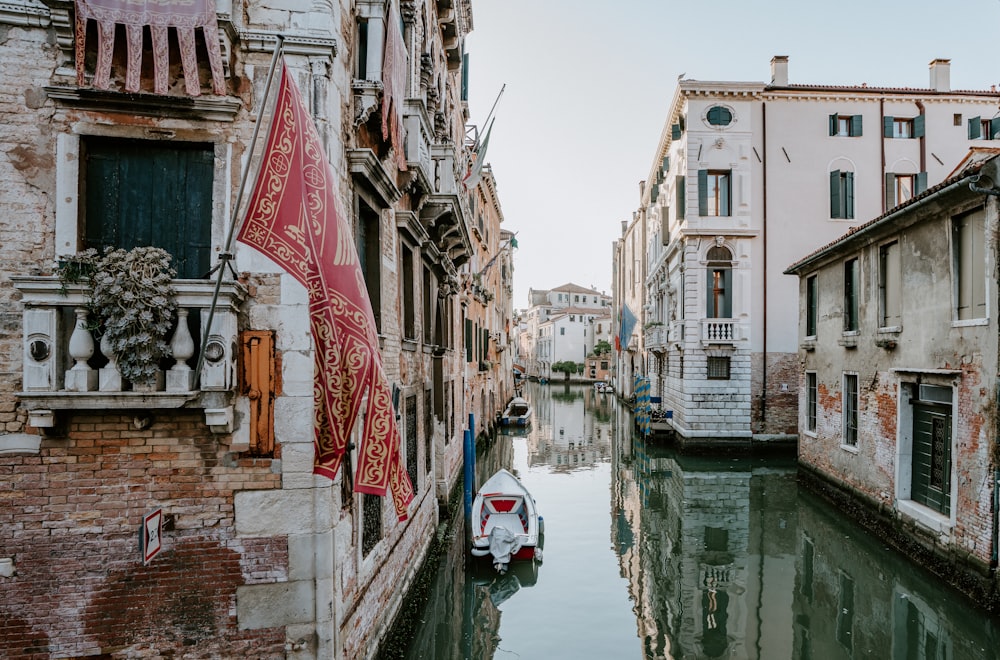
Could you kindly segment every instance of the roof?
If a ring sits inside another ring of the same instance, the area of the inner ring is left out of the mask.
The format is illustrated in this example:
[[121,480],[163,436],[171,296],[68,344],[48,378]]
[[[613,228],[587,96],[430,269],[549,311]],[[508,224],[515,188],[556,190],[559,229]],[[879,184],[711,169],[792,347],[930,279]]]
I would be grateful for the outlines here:
[[903,87],[871,86],[863,83],[859,85],[799,84],[789,84],[780,86],[770,85],[765,86],[765,91],[779,91],[783,90],[796,91],[820,91],[853,92],[884,94],[909,94],[935,96],[944,96],[965,95],[991,97],[999,97],[1000,93],[996,89],[986,90],[948,90],[940,91],[929,88]]
[[945,180],[869,221],[854,227],[837,239],[819,248],[800,260],[789,266],[783,273],[794,274],[816,261],[823,255],[886,222],[908,209],[919,205],[942,190],[963,182],[968,178],[979,173],[985,165],[1000,156],[1000,148],[988,147],[976,147],[971,150]]
[[586,288],[572,283],[568,283],[561,286],[553,288],[552,291],[568,292],[575,293],[585,293],[597,295],[605,295],[598,291],[590,288]]

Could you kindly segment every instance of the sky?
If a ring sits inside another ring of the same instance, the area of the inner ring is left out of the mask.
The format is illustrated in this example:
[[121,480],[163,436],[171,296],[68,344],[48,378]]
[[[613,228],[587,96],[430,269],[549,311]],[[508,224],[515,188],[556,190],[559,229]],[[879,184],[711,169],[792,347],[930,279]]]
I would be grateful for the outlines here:
[[951,4],[938,1],[840,0],[834,4],[805,0],[715,0],[711,2],[659,0],[472,0],[473,28],[465,43],[469,59],[469,122],[483,127],[501,87],[506,88],[496,108],[486,159],[495,176],[506,229],[518,234],[514,261],[514,308],[528,308],[528,289],[550,289],[571,282],[611,294],[612,245],[639,206],[639,184],[648,174],[679,77],[709,81],[770,82],[770,59],[775,55],[789,56],[789,83],[882,86],[928,88],[930,60],[951,59],[951,89],[984,90],[1000,83],[1000,54],[995,46],[1000,28],[1000,0],[969,0]]

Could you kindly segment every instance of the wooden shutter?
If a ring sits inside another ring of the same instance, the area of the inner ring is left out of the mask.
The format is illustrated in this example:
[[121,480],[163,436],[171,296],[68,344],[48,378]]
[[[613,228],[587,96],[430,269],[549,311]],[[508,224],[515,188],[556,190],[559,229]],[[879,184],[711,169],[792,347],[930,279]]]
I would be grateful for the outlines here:
[[473,358],[473,323],[471,319],[465,319],[465,340],[466,362],[471,362]]
[[925,115],[921,114],[915,117],[913,121],[913,136],[916,138],[920,138],[925,137]]
[[981,136],[981,117],[978,116],[968,119],[968,139],[979,139]]
[[883,117],[883,136],[886,138],[892,138],[893,136],[894,117],[890,116],[885,116],[887,117]]
[[461,101],[468,101],[469,75],[469,53],[463,53],[462,58],[461,94]]
[[663,207],[660,215],[661,223],[661,240],[663,246],[669,245],[670,239],[669,225],[670,221],[669,216],[669,211],[668,207]]
[[915,195],[919,194],[923,192],[927,189],[927,172],[919,172],[916,176],[914,194]]
[[679,140],[682,134],[682,130],[680,124],[673,124],[671,127],[671,136],[673,140]]
[[659,183],[654,183],[650,189],[650,199],[651,203],[655,203],[657,201],[659,192]]
[[707,203],[708,170],[698,170],[698,212],[699,216],[705,216],[708,214]]
[[1000,117],[990,119],[990,136],[985,136],[985,139],[998,139],[998,136],[1000,136]]
[[720,192],[720,210],[719,215],[724,216],[731,216],[731,204],[732,176],[731,171],[719,178]]
[[243,331],[240,336],[241,352],[240,358],[241,392],[249,399],[249,452],[255,456],[273,456],[274,448],[274,404],[277,393],[277,384],[274,341],[274,331],[269,330]]
[[661,169],[664,173],[668,171],[669,171],[670,164],[669,166],[670,161],[669,156],[664,156],[662,160]]
[[676,210],[676,219],[683,220],[686,214],[686,196],[685,185],[686,179],[684,175],[677,175],[675,180]]
[[862,136],[862,115],[853,115],[851,119],[851,128],[850,132],[851,136],[857,137]]
[[829,135],[834,136],[838,135],[839,121],[839,115],[835,114],[831,114],[829,117]]
[[839,170],[830,171],[830,218],[841,218],[841,213],[840,193],[841,189],[840,180],[841,178]]
[[896,194],[896,175],[893,173],[886,173],[884,176],[885,180],[884,201],[884,211],[891,209],[897,205]]
[[845,172],[845,218],[852,219],[855,217],[854,212],[854,179],[853,172]]

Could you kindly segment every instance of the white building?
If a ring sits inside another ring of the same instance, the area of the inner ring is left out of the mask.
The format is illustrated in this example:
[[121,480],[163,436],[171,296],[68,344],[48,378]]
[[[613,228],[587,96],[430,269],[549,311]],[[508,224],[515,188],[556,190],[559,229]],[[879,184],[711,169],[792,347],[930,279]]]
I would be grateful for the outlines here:
[[[999,134],[1000,119],[993,119],[1000,96],[996,91],[955,91],[950,88],[949,60],[931,61],[928,89],[790,84],[787,57],[772,58],[770,83],[680,81],[655,152],[648,180],[642,189],[640,208],[616,245],[616,312],[626,302],[638,318],[632,356],[621,368],[643,370],[668,409],[674,410],[672,425],[682,443],[748,441],[753,437],[793,437],[797,430],[797,291],[795,278],[782,274],[786,265],[851,230],[859,219],[872,218],[945,178],[970,148]],[[642,277],[642,309],[636,309],[636,279]]]
[[594,345],[594,322],[599,318],[603,334],[609,322],[607,318],[610,313],[611,298],[604,293],[569,283],[550,290],[529,289],[529,301],[532,305],[521,314],[522,330],[519,344],[523,363],[529,376],[551,378],[551,364],[561,361],[571,360],[582,364]]

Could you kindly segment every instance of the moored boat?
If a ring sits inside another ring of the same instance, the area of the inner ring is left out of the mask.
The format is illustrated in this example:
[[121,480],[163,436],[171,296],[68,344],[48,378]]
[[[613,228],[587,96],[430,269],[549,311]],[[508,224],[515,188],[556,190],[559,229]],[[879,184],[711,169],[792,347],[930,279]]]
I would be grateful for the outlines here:
[[479,557],[492,556],[494,568],[503,572],[512,560],[541,560],[540,536],[542,520],[537,511],[534,499],[520,481],[509,471],[501,469],[483,484],[473,502],[471,513],[472,535],[472,555]]
[[510,401],[502,414],[500,421],[501,426],[526,426],[530,424],[532,413],[532,408],[527,400],[519,396],[515,396]]

